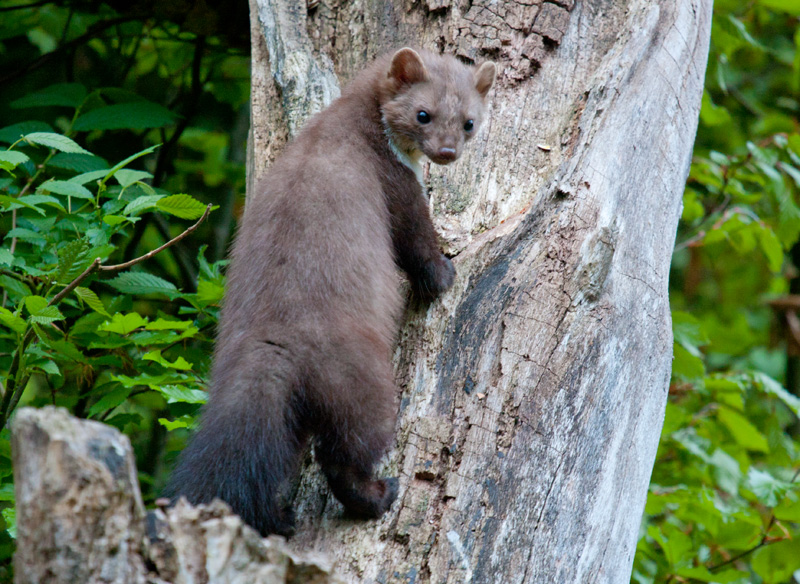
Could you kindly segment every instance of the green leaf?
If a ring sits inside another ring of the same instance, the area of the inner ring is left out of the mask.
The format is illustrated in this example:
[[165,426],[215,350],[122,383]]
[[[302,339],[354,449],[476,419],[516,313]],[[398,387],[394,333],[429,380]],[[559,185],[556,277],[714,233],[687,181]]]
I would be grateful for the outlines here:
[[110,316],[102,302],[96,294],[90,289],[78,286],[74,289],[75,294],[93,310],[106,316]]
[[800,523],[800,500],[796,501],[792,501],[786,498],[774,509],[774,514],[777,520],[788,521],[796,523]]
[[181,428],[193,429],[196,425],[196,421],[194,417],[187,415],[185,415],[172,421],[164,418],[159,418],[157,421],[169,431]]
[[111,321],[108,321],[99,326],[97,330],[117,333],[122,335],[126,335],[135,330],[147,324],[147,319],[134,312],[125,314],[120,313],[114,314]]
[[781,385],[771,377],[762,372],[754,372],[751,374],[755,383],[766,392],[775,396],[779,399],[797,415],[800,416],[800,398],[790,393]]
[[731,122],[731,116],[727,109],[714,104],[708,91],[704,91],[702,98],[702,101],[700,115],[701,121],[707,126],[713,127],[729,123]]
[[5,163],[3,166],[11,170],[20,164],[26,163],[29,159],[27,155],[21,152],[10,150],[0,150],[0,163]]
[[136,101],[100,107],[78,117],[73,125],[73,129],[77,131],[120,129],[137,129],[158,128],[173,124],[177,118],[171,111],[155,103],[143,101]]
[[769,507],[774,507],[785,494],[787,490],[791,487],[791,483],[782,480],[774,476],[767,472],[751,467],[748,471],[746,479],[747,486],[759,500],[760,502]]
[[163,211],[184,219],[198,219],[203,215],[207,206],[186,194],[176,194],[164,198],[158,201],[157,208]]
[[38,187],[36,193],[47,192],[70,196],[82,199],[94,200],[94,196],[89,190],[82,186],[73,182],[57,180],[49,180]]
[[103,218],[103,222],[111,226],[115,226],[125,222],[129,222],[134,223],[140,219],[137,217],[126,217],[118,215],[105,215]]
[[113,279],[105,282],[120,292],[128,294],[163,294],[169,297],[174,297],[179,294],[174,284],[156,276],[143,272],[125,272]]
[[48,123],[37,121],[25,121],[0,129],[0,142],[11,144],[17,141],[25,135],[34,132],[52,132],[52,128]]
[[123,213],[125,215],[135,215],[148,209],[156,207],[156,203],[165,195],[144,195],[139,197],[138,197],[132,201],[124,208]]
[[792,15],[800,16],[800,0],[757,0],[759,5],[781,12],[785,12]]
[[24,108],[37,107],[58,106],[71,107],[76,108],[81,105],[87,94],[86,88],[82,85],[77,83],[63,83],[61,84],[55,84],[11,102],[10,106],[13,108]]
[[12,539],[16,539],[17,534],[16,511],[14,507],[9,507],[2,510],[2,515],[7,527],[7,531],[9,535]]
[[190,321],[174,321],[160,318],[150,323],[144,328],[147,330],[185,330],[189,328],[194,324]]
[[0,248],[0,265],[12,266],[14,259],[14,255],[9,249],[5,248]]
[[117,171],[127,166],[131,162],[137,159],[153,152],[161,145],[159,144],[147,148],[136,153],[128,157],[111,168],[106,174],[104,178],[104,182],[115,175]]
[[6,308],[0,307],[0,323],[17,333],[20,334],[24,333],[27,327],[25,320],[14,314]]
[[680,344],[674,342],[673,349],[673,360],[672,371],[673,375],[689,380],[702,378],[705,374],[705,366],[702,359],[692,354]]
[[153,175],[144,171],[125,169],[121,169],[116,172],[115,177],[114,177],[121,186],[126,187],[144,179],[153,178]]
[[24,139],[30,143],[44,146],[64,152],[92,154],[81,147],[75,142],[69,138],[60,134],[48,132],[34,132],[24,136]]
[[6,275],[0,275],[0,287],[13,298],[23,298],[31,294],[31,292],[27,285],[16,279]]
[[48,302],[46,298],[36,295],[29,295],[24,300],[24,304],[30,315],[36,314],[48,306]]
[[153,386],[153,388],[164,396],[169,404],[178,403],[203,404],[207,402],[208,394],[204,391],[196,389],[192,389],[175,385],[165,385],[163,386]]
[[125,402],[133,389],[121,386],[117,386],[105,394],[88,409],[88,416],[93,417],[102,414],[115,408]]
[[41,324],[48,324],[65,318],[56,306],[49,306],[39,311],[37,314],[31,316],[31,321]]
[[758,236],[761,247],[768,260],[769,269],[774,273],[780,272],[783,262],[783,250],[780,241],[773,231],[769,227],[765,227],[758,232]]
[[170,362],[162,356],[160,350],[153,350],[141,356],[145,360],[153,361],[169,369],[184,370],[191,370],[192,365],[185,360],[184,358],[179,356],[174,362]]
[[[63,169],[81,173],[85,173],[95,171],[108,169],[108,162],[97,156],[88,154],[59,152],[52,157],[48,163],[48,167]],[[75,182],[73,176],[69,182]]]
[[82,174],[73,177],[68,180],[68,182],[77,184],[82,185],[86,184],[90,182],[95,182],[99,180],[103,179],[108,175],[109,171],[104,169],[99,170],[86,172]]
[[59,261],[57,267],[56,282],[63,284],[68,284],[84,270],[86,269],[91,262],[87,257],[87,253],[92,247],[90,243],[84,238],[78,238],[70,241],[58,250]]
[[776,542],[761,548],[754,553],[751,564],[753,569],[763,580],[765,584],[782,584],[788,581],[794,572],[800,568],[800,539]]
[[769,452],[769,446],[767,440],[747,418],[735,411],[721,406],[717,413],[717,416],[719,420],[728,430],[734,438],[737,443],[748,450],[766,453]]

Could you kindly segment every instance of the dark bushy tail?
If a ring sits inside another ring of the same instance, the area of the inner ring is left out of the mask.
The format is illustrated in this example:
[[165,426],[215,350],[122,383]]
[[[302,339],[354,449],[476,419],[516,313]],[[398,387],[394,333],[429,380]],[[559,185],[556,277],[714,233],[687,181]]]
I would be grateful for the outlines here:
[[219,389],[206,406],[201,419],[201,427],[181,455],[164,494],[175,502],[182,495],[194,504],[207,503],[216,498],[222,499],[247,523],[264,535],[272,533],[290,535],[293,530],[294,518],[285,496],[289,480],[296,470],[300,447],[295,426],[296,414],[291,404],[291,386],[287,378],[268,355],[262,354],[239,360],[232,387]]

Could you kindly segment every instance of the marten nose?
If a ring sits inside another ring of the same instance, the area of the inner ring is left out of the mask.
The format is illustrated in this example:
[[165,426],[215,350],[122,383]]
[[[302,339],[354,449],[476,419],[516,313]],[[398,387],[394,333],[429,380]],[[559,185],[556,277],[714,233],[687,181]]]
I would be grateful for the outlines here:
[[445,147],[438,149],[438,156],[442,159],[451,161],[455,160],[456,156],[456,152],[454,148]]

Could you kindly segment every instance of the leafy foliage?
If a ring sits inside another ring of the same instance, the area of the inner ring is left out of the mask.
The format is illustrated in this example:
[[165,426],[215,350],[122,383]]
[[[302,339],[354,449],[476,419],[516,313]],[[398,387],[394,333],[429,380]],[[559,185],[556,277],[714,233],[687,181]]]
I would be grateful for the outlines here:
[[633,582],[800,583],[800,443],[798,439],[800,379],[791,375],[793,347],[790,330],[781,327],[788,292],[795,291],[800,247],[800,136],[797,132],[798,105],[793,96],[800,85],[800,38],[795,33],[799,13],[787,2],[742,3],[729,0],[715,3],[711,51],[697,139],[673,261],[671,292],[675,344],[672,381],[658,456],[653,473],[633,574]]
[[[203,400],[213,332],[224,285],[224,257],[244,183],[243,159],[248,118],[249,58],[222,38],[185,33],[174,23],[114,12],[105,4],[58,1],[44,5],[30,0],[0,0],[0,253],[0,378],[5,390],[0,405],[0,581],[10,581],[15,515],[7,418],[19,404],[63,406],[78,416],[104,421],[123,430],[133,441],[145,501],[152,501],[163,483],[165,462],[181,447]],[[220,206],[194,233],[154,256],[148,255],[204,215],[208,201]],[[127,263],[146,254],[146,259],[115,271],[96,267]],[[89,269],[89,275],[71,287]]]

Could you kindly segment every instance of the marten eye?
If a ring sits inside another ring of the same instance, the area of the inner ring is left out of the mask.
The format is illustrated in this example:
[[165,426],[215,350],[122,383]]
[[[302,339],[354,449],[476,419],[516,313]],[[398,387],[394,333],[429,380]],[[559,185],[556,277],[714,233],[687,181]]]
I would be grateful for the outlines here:
[[465,122],[464,127],[464,131],[468,132],[472,131],[474,127],[474,122],[471,118]]
[[430,122],[431,121],[431,117],[429,113],[423,110],[422,110],[417,113],[417,118],[418,122],[422,124],[426,124]]

